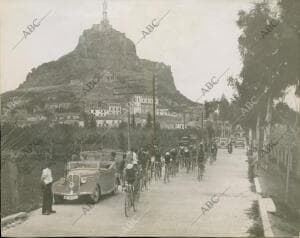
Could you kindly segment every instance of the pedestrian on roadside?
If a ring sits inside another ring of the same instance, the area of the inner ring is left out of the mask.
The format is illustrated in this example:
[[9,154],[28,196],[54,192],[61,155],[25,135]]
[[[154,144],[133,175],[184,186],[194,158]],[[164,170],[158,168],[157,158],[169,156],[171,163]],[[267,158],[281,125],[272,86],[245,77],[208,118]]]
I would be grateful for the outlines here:
[[56,212],[52,208],[53,201],[52,184],[53,183],[52,172],[50,168],[51,163],[50,162],[48,159],[45,163],[45,166],[43,170],[42,169],[41,183],[42,187],[43,199],[42,214],[45,215],[49,215]]

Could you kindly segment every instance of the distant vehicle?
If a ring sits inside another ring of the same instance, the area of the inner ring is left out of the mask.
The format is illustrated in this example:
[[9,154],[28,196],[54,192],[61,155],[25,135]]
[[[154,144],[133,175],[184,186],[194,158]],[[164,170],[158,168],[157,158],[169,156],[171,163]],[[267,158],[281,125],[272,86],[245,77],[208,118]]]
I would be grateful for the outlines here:
[[235,145],[234,143],[235,148],[245,148],[246,142],[245,144],[245,139],[243,138],[237,138],[235,141]]
[[228,143],[228,138],[220,138],[218,144],[218,148],[225,149],[227,149]]
[[86,160],[84,161],[72,161],[67,163],[66,170],[66,175],[62,178],[57,181],[53,183],[53,191],[55,203],[59,203],[65,200],[71,200],[86,199],[92,203],[97,203],[102,195],[110,193],[114,194],[117,190],[120,180],[116,170],[116,164],[114,161],[96,160]]

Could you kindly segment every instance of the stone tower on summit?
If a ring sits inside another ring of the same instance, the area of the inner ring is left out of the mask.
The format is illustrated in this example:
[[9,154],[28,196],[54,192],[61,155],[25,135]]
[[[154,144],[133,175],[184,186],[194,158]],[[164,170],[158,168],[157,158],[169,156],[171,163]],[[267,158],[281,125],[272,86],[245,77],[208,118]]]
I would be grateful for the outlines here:
[[102,19],[100,23],[99,30],[101,31],[105,31],[112,28],[112,27],[109,22],[107,14],[107,7],[108,9],[107,1],[105,0],[103,0],[102,11]]

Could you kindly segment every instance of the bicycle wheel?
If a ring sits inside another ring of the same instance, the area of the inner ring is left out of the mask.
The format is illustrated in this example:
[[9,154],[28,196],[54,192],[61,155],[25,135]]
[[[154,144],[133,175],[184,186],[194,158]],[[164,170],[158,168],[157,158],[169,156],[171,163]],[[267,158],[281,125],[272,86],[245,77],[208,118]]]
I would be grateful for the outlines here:
[[155,166],[155,180],[158,180],[159,178],[159,168],[157,164]]
[[131,204],[133,208],[134,213],[136,210],[136,205],[135,200],[134,196],[135,198],[134,194],[134,190],[132,187],[131,191],[131,195],[130,196],[131,200]]
[[142,192],[143,191],[144,183],[144,179],[143,175],[140,179],[139,186],[140,191]]
[[128,192],[126,192],[125,198],[125,202],[124,206],[125,210],[124,208],[125,214],[126,215],[124,216],[129,217],[129,214],[131,203]]

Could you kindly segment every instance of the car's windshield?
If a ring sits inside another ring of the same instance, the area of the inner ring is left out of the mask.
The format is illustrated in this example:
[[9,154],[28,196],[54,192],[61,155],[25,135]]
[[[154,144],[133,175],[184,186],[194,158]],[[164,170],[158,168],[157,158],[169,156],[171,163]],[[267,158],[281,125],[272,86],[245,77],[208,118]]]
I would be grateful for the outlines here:
[[68,168],[71,169],[81,169],[79,168],[88,169],[97,169],[98,167],[98,163],[96,162],[71,162],[69,163],[68,164]]

